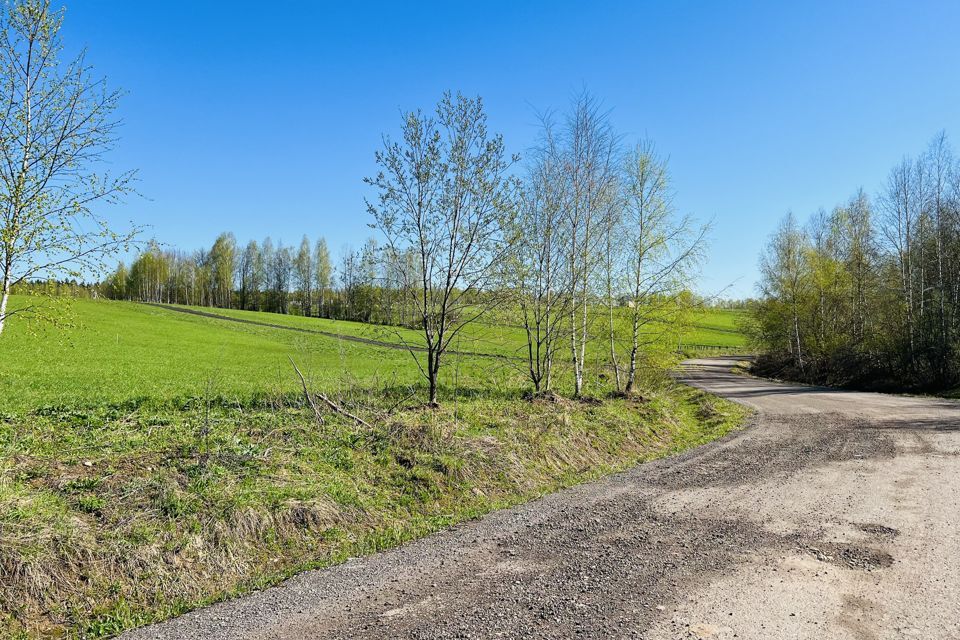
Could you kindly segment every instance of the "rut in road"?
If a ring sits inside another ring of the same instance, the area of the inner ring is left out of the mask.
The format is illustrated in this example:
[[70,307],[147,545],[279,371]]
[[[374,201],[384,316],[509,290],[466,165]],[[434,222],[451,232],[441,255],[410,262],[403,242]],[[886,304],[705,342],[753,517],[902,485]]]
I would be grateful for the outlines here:
[[775,383],[731,374],[732,360],[692,361],[683,377],[692,384],[736,398],[759,410],[749,427],[707,446],[488,516],[394,550],[297,576],[280,586],[131,633],[127,638],[449,638],[486,637],[789,638],[957,638],[960,595],[955,577],[960,571],[960,542],[956,533],[960,518],[960,404],[938,400],[850,393]]

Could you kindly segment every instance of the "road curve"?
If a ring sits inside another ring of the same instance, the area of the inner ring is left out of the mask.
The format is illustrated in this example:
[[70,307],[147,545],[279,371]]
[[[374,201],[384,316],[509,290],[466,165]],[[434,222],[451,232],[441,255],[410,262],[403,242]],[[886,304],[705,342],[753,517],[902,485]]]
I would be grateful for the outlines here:
[[687,382],[757,409],[750,427],[710,445],[471,522],[397,549],[324,570],[304,573],[279,586],[126,634],[127,639],[216,638],[220,639],[572,637],[818,639],[960,638],[960,404],[944,400],[847,392],[767,381],[731,374],[732,359],[689,360],[681,376]]

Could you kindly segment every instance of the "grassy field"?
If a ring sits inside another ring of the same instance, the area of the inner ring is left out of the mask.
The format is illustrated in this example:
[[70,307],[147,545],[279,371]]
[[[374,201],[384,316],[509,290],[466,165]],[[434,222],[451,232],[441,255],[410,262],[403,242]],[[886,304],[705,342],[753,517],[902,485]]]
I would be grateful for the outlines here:
[[[71,305],[69,326],[57,329],[15,321],[0,342],[0,637],[101,637],[281,580],[295,572],[381,549],[487,512],[719,437],[740,423],[744,414],[740,407],[672,383],[660,365],[645,367],[641,396],[625,400],[609,396],[609,380],[595,371],[589,381],[590,402],[562,399],[524,400],[525,379],[511,358],[455,357],[445,371],[441,409],[424,409],[419,377],[406,351],[311,334],[202,317],[131,303],[77,300]],[[226,315],[389,341],[392,330],[352,323],[232,311]],[[317,418],[305,402],[288,358],[295,357],[312,385],[371,423],[370,429],[332,412]],[[511,355],[522,338],[515,328],[490,326],[478,327],[461,349]],[[696,319],[689,338],[723,344],[736,320],[716,313]],[[656,359],[671,357],[665,342]]]
[[[166,402],[190,398],[211,387],[213,393],[242,404],[268,393],[292,391],[298,386],[287,357],[293,357],[318,385],[372,384],[399,386],[419,383],[419,377],[407,352],[348,341],[177,313],[151,306],[120,302],[77,300],[70,305],[71,326],[63,329],[12,321],[0,344],[3,361],[0,377],[5,392],[0,399],[0,412],[13,412],[51,405],[98,405],[104,402]],[[233,317],[373,339],[400,345],[395,328],[352,322],[244,311],[201,309]],[[490,385],[492,369],[495,384],[517,388],[524,386],[522,364],[464,356],[445,370],[447,388],[456,381],[466,392]],[[681,343],[736,348],[744,344],[743,336],[735,332],[736,312],[710,310],[694,318]],[[457,346],[463,351],[515,356],[523,353],[523,330],[509,326],[485,324],[472,327]],[[417,331],[399,330],[411,345],[423,342]],[[598,340],[595,356],[605,355],[605,346]],[[669,351],[666,341],[657,352],[658,357]]]
[[[647,339],[654,342],[654,348],[660,351],[669,351],[681,346],[739,350],[746,348],[746,338],[738,326],[745,312],[737,310],[717,309],[703,309],[691,313],[685,324],[678,328],[669,326],[668,322],[654,322],[643,329]],[[241,319],[259,321],[299,328],[323,331],[395,343],[422,344],[423,338],[419,331],[360,323],[289,315],[267,314],[249,311],[218,309],[213,313]],[[468,326],[458,344],[459,350],[522,357],[525,347],[525,335],[514,314],[499,312],[496,317],[486,319]],[[617,320],[622,336],[629,336],[629,322],[626,309],[620,309]],[[604,320],[600,318],[593,330],[599,335],[606,331]],[[606,355],[607,345],[601,339],[594,346]],[[208,308],[192,307],[201,311],[212,311]],[[619,348],[625,349],[629,346],[622,341]]]
[[[378,377],[408,384],[417,381],[408,353],[274,329],[185,315],[144,305],[120,302],[77,300],[71,306],[72,326],[62,331],[48,326],[33,327],[24,323],[11,323],[0,344],[3,362],[0,380],[5,391],[0,402],[0,411],[10,412],[50,405],[97,405],[107,402],[173,402],[199,394],[213,384],[215,394],[246,403],[265,393],[288,390],[296,386],[287,356],[295,357],[320,383],[340,381],[345,374],[368,382]],[[272,314],[259,314],[271,321],[281,318]]]
[[688,348],[703,347],[713,347],[719,349],[728,349],[734,352],[746,350],[747,346],[747,339],[739,327],[746,315],[747,311],[722,309],[707,309],[698,312],[693,316],[686,330],[681,333],[681,345]]

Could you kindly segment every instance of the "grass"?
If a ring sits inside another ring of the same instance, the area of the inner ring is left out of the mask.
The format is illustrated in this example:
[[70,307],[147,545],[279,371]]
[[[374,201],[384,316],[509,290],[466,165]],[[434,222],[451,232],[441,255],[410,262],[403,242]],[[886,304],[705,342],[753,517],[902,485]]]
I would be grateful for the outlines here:
[[[422,407],[416,371],[406,352],[320,336],[199,317],[129,303],[75,301],[72,326],[54,332],[15,321],[0,339],[0,608],[0,637],[103,637],[279,581],[296,572],[379,550],[509,505],[715,439],[741,423],[743,408],[674,383],[657,367],[645,367],[642,396],[624,400],[609,396],[609,383],[596,371],[589,390],[600,401],[523,400],[523,374],[507,362],[488,358],[461,358],[450,361],[438,411]],[[314,385],[374,425],[364,429],[338,414],[324,414],[322,424],[305,404],[287,358],[294,356]],[[274,323],[307,323],[327,329],[322,320],[261,314],[255,318]],[[352,323],[333,323],[338,333],[383,332]],[[510,348],[516,338],[507,329],[498,334],[500,349]]]
[[[345,373],[365,382],[378,377],[408,384],[418,381],[408,353],[292,332],[190,316],[147,306],[120,302],[76,300],[72,306],[73,326],[61,330],[45,325],[35,327],[13,321],[0,341],[0,381],[5,391],[0,401],[0,411],[17,411],[49,405],[95,405],[127,401],[172,402],[193,396],[212,378],[216,378],[219,393],[243,404],[268,391],[295,389],[287,356],[295,356],[313,371],[318,383],[340,381]],[[274,314],[261,314],[272,321]]]
[[[399,327],[376,325],[358,322],[291,315],[273,314],[251,311],[228,309],[212,309],[201,307],[186,307],[192,309],[240,319],[363,338],[385,342],[397,345],[424,345],[424,338],[420,331]],[[456,346],[459,351],[512,356],[521,355],[525,344],[525,335],[520,327],[506,324],[478,322],[467,326]]]
[[[194,396],[212,377],[217,379],[217,392],[243,405],[266,392],[296,390],[297,382],[292,376],[288,356],[293,356],[310,370],[317,385],[369,384],[410,385],[421,381],[408,352],[324,337],[183,314],[148,306],[121,302],[76,300],[71,306],[72,325],[64,329],[12,321],[0,342],[0,384],[5,391],[0,399],[0,412],[15,412],[48,405],[77,405],[132,401],[175,401]],[[359,323],[244,311],[216,310],[218,314],[269,323],[308,328],[399,343],[394,328]],[[464,388],[486,388],[493,370],[498,382],[517,388],[524,385],[520,364],[465,357],[445,368],[446,386],[452,386],[454,376]],[[513,356],[523,351],[523,335],[519,329],[501,324],[472,327],[459,349]],[[742,335],[732,333],[734,312],[709,310],[695,320],[683,342],[736,348],[744,344]],[[606,358],[605,346],[598,339],[590,359]],[[659,360],[670,359],[666,341],[655,351]],[[594,393],[603,393],[604,385],[598,375],[592,382]],[[416,332],[401,330],[411,343],[420,339]],[[24,301],[14,296],[13,307]]]

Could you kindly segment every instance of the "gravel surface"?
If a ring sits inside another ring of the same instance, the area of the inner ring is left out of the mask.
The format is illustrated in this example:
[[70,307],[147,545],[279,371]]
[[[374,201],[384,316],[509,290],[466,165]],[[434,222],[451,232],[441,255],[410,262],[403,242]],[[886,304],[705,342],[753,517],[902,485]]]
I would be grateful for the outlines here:
[[734,361],[721,358],[689,361],[682,375],[687,382],[744,403],[759,411],[748,428],[686,454],[652,463],[462,525],[394,550],[297,576],[279,586],[127,634],[128,639],[485,638],[496,637],[595,638],[960,638],[960,404],[936,399],[847,392],[773,382],[729,373]]

